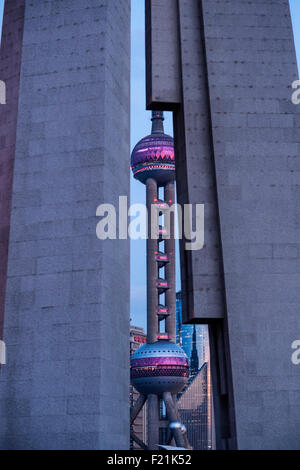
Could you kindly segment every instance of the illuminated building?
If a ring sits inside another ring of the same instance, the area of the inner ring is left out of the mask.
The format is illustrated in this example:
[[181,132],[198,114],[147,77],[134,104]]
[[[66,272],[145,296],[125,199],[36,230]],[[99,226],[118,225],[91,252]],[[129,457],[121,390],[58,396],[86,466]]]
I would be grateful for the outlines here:
[[[146,195],[148,215],[147,264],[147,343],[140,347],[131,358],[131,383],[140,393],[131,411],[131,421],[132,425],[147,400],[148,408],[148,449],[155,449],[159,442],[165,443],[168,432],[166,421],[162,415],[162,400],[165,406],[168,420],[172,429],[172,435],[178,447],[189,447],[181,424],[177,409],[177,394],[183,389],[187,382],[189,373],[189,366],[187,357],[182,348],[176,344],[175,279],[175,259],[174,214],[169,209],[174,204],[175,196],[174,188],[175,166],[173,139],[164,133],[163,122],[163,113],[159,111],[152,111],[152,131],[150,135],[142,139],[135,147],[131,156],[131,166],[135,178],[146,185]],[[147,447],[132,431],[131,438],[142,447]]]

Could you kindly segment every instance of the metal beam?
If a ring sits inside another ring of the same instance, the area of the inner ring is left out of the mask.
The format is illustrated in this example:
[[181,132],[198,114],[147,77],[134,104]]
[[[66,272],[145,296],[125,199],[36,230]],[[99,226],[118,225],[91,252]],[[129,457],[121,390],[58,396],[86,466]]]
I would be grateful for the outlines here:
[[134,421],[143,407],[146,401],[147,397],[141,394],[140,393],[133,407],[131,408],[130,413],[130,424],[132,425]]
[[149,450],[147,445],[140,439],[135,435],[133,431],[131,431],[131,436],[132,440],[138,444],[141,448],[145,450]]
[[[171,393],[166,391],[163,395],[163,399],[165,403],[167,411],[168,418],[170,423],[178,421],[176,411],[172,397]],[[176,429],[172,429],[172,430],[176,444],[179,447],[185,447],[185,440],[181,430],[174,428]]]

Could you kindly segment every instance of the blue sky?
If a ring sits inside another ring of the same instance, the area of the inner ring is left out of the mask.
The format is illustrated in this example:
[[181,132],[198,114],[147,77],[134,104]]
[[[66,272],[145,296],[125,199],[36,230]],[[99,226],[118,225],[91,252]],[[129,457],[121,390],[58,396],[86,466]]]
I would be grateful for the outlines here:
[[[144,0],[132,0],[132,26],[131,65],[132,69],[131,88],[131,148],[143,137],[149,133],[151,128],[150,117],[150,113],[145,110],[145,57],[144,10]],[[131,316],[133,323],[139,326],[145,327],[146,323],[146,267],[145,244],[145,240],[131,241]],[[300,0],[290,0],[291,11],[298,61],[300,65]],[[131,203],[145,202],[145,187],[140,183],[135,181],[131,174]],[[172,124],[171,113],[166,113],[165,128],[165,132],[172,135]],[[0,0],[0,30],[2,25],[2,13],[4,0]],[[179,269],[177,264],[177,287],[180,287]]]
[[0,33],[2,29],[2,22],[3,12],[4,4],[4,0],[0,0]]
[[298,0],[290,0],[291,17],[292,17],[293,28],[297,57],[298,67],[300,70],[300,1]]

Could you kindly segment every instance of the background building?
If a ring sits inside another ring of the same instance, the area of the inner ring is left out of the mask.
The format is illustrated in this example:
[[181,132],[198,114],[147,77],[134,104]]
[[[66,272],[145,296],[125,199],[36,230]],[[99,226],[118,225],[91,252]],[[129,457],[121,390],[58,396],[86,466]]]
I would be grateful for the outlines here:
[[[136,418],[132,425],[132,429],[135,435],[144,442],[147,442],[147,402],[141,411]],[[130,355],[131,357],[142,344],[146,343],[146,335],[143,328],[138,327],[131,325],[130,328]],[[130,406],[132,407],[137,399],[138,393],[136,389],[130,384]],[[130,450],[140,450],[140,448],[131,438],[130,443]]]
[[182,323],[182,309],[181,292],[176,293],[176,333],[177,341],[186,353],[189,359],[190,369],[190,376],[187,384],[183,391],[178,395],[178,409],[183,422],[187,429],[187,438],[193,449],[204,450],[210,450],[214,448],[213,408],[213,399],[211,389],[211,378],[209,362],[209,342],[207,325],[185,324]]
[[3,336],[7,346],[7,363],[0,371],[0,449],[129,449],[129,275],[129,240],[98,240],[96,236],[96,208],[102,203],[110,203],[118,207],[119,195],[129,195],[130,115],[130,0],[47,1],[39,0],[6,0],[5,5],[2,42],[0,52],[0,75],[7,87],[7,104],[1,106],[0,241],[0,318],[4,328]]
[[[203,362],[209,362],[209,343],[208,330],[207,325],[193,324],[183,324],[182,305],[181,292],[176,292],[176,341],[183,349],[187,355],[190,360],[191,358],[193,346],[196,340],[197,355],[198,353],[199,369]],[[196,334],[196,339],[193,344],[193,334]]]
[[181,266],[183,310],[187,316],[184,321],[209,323],[210,345],[216,427],[217,449],[298,449],[300,440],[299,369],[291,361],[291,345],[299,328],[299,242],[300,238],[299,221],[299,107],[292,103],[292,84],[298,77],[292,27],[288,0],[270,2],[265,0],[198,1],[146,0],[147,108],[174,110],[174,136],[175,140],[177,197],[179,203],[205,204],[205,247],[200,251],[184,251],[185,239],[181,244]]
[[190,443],[194,450],[212,450],[213,448],[212,410],[212,403],[211,384],[209,367],[207,362],[204,362],[197,373],[193,374],[185,390],[180,395],[178,399],[178,409],[183,422],[187,429],[187,436]]

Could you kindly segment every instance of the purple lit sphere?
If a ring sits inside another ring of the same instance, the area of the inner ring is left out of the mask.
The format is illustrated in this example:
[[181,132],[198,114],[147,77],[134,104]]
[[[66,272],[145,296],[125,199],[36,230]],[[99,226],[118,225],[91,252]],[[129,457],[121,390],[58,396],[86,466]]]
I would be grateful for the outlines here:
[[189,374],[189,366],[188,359],[184,351],[177,345],[171,342],[162,340],[151,344],[146,343],[139,348],[131,358],[131,383],[142,395],[155,394],[161,395],[165,392],[178,393],[183,389],[187,382]]
[[138,142],[131,155],[131,167],[135,178],[145,184],[148,178],[152,178],[156,180],[159,186],[162,186],[169,182],[174,181],[175,177],[175,166],[174,145],[173,138],[167,134],[159,133],[149,135]]

